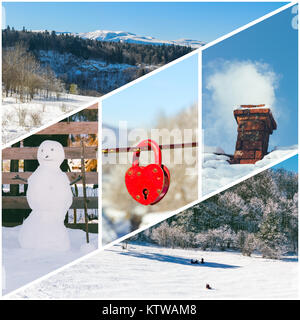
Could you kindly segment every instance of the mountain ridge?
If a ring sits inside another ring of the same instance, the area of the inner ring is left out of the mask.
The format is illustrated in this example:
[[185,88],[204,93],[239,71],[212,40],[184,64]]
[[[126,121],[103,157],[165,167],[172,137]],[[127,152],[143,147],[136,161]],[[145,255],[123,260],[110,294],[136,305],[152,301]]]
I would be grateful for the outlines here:
[[[96,31],[75,33],[69,32],[64,32],[60,31],[55,34],[68,34],[73,36],[77,36],[81,38],[86,39],[101,41],[110,42],[133,43],[137,44],[154,45],[174,45],[185,46],[190,47],[195,49],[200,47],[206,44],[205,42],[193,39],[187,39],[183,38],[175,40],[162,40],[155,38],[151,36],[140,36],[134,33],[125,31],[100,30],[99,30],[94,30]],[[32,32],[45,32],[45,30],[32,30]]]

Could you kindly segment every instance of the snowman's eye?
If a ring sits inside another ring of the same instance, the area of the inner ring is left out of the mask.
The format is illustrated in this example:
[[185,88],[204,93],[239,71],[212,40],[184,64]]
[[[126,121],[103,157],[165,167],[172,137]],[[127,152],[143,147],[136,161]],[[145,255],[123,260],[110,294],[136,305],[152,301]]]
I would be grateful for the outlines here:
[[54,151],[53,147],[52,149],[51,147],[51,151]]

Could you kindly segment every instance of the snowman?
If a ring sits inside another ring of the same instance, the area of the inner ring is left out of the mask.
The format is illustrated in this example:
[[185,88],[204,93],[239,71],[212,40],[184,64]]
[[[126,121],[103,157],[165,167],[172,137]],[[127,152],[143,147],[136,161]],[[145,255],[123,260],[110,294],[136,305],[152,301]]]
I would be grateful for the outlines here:
[[32,210],[28,218],[24,221],[19,234],[19,243],[22,248],[40,249],[45,250],[65,251],[70,249],[70,242],[68,233],[64,223],[65,216],[72,203],[72,194],[68,177],[59,167],[65,158],[64,150],[61,144],[55,141],[46,140],[39,146],[37,157],[39,164],[38,168],[31,175],[28,180],[27,199],[29,205]]

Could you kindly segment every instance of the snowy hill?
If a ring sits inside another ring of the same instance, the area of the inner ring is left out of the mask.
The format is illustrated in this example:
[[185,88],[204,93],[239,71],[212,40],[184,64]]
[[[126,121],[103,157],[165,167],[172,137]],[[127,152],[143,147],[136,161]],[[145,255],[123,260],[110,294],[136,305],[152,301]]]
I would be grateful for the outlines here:
[[26,134],[32,130],[39,128],[55,118],[68,113],[80,107],[92,105],[95,97],[77,95],[73,94],[61,93],[58,99],[54,97],[47,99],[37,95],[36,97],[29,102],[16,102],[16,96],[2,98],[2,143],[6,144]]
[[149,36],[140,36],[130,32],[121,31],[99,30],[90,32],[82,33],[75,34],[82,38],[96,40],[100,41],[123,42],[130,43],[159,45],[165,44],[166,45],[174,45],[187,46],[193,48],[198,48],[204,45],[205,43],[201,41],[189,39],[167,40],[162,40]]
[[[94,30],[96,31],[78,33],[62,32],[56,32],[57,35],[66,34],[80,37],[84,39],[88,39],[102,41],[113,42],[130,43],[150,45],[174,45],[185,46],[190,47],[196,49],[206,44],[205,42],[197,40],[189,39],[166,40],[162,40],[155,38],[151,36],[141,36],[134,33],[123,31],[99,30]],[[44,32],[46,31],[40,30],[33,30],[33,32]]]
[[[10,297],[14,299],[119,299],[150,299],[297,299],[297,257],[293,256],[278,260],[263,259],[259,256],[247,257],[235,252],[214,252],[195,250],[161,248],[152,246],[146,246],[129,244],[128,250],[122,250],[121,246],[117,245],[103,252],[98,253],[48,278],[25,289]],[[190,259],[201,259],[202,256],[206,264],[191,265]],[[210,284],[212,290],[205,289],[206,283]]]

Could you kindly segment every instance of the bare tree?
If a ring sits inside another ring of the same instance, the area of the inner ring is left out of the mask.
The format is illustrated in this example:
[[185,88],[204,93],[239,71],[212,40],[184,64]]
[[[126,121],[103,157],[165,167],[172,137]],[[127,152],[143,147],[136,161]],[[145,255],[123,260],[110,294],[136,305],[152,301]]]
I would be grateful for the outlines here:
[[27,52],[26,48],[22,44],[18,44],[14,47],[4,48],[2,58],[3,74],[2,72],[3,88],[6,97],[16,95],[16,98],[23,102],[32,100],[36,94],[42,94],[43,90],[46,94],[47,99],[52,92],[58,97],[58,92],[63,91],[63,85],[61,81],[57,79],[50,67],[43,68],[36,59],[32,53]]

